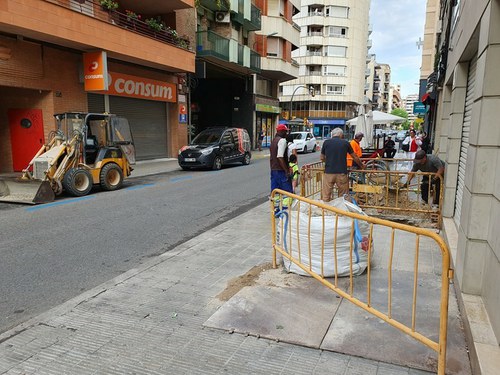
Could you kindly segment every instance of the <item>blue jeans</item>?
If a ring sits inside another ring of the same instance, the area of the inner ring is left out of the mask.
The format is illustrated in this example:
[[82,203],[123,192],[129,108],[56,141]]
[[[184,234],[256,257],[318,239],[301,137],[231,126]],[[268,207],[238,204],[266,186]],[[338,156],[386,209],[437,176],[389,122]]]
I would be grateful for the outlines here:
[[[271,170],[271,193],[275,189],[280,189],[288,192],[293,193],[293,189],[291,179],[289,179],[287,173],[282,170]],[[279,205],[279,201],[275,200],[274,204],[277,206]],[[283,204],[286,205],[287,198],[286,200],[285,198]]]

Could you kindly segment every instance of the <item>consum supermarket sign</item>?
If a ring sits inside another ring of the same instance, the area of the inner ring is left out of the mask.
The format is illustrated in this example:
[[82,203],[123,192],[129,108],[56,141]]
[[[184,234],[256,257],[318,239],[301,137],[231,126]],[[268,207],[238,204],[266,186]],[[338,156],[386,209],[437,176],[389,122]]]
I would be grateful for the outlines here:
[[122,96],[151,100],[169,102],[177,102],[176,86],[175,84],[125,74],[113,72],[109,72],[108,77],[109,83],[108,90],[103,92],[103,93],[111,95]]

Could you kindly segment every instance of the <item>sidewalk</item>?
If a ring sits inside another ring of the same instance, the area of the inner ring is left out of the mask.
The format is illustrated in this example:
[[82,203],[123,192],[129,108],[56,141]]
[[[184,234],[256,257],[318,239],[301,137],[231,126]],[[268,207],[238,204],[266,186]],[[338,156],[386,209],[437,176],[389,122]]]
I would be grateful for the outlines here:
[[[304,346],[260,337],[252,332],[242,334],[229,330],[209,328],[205,323],[237,297],[257,288],[276,291],[272,282],[286,276],[281,270],[270,269],[271,255],[271,235],[269,225],[269,205],[265,203],[192,239],[170,251],[24,323],[0,336],[0,374],[270,374],[426,374],[426,372],[367,358]],[[135,177],[178,169],[176,159],[165,160],[139,163],[135,171]],[[383,330],[372,338],[381,344],[371,348],[383,358],[390,346],[382,345],[387,338]],[[337,319],[333,324],[356,327],[358,322],[352,314]],[[314,282],[314,280],[293,275],[298,284]],[[326,293],[322,290],[316,293],[335,299],[330,292]],[[310,286],[306,286],[304,294],[313,294]],[[398,332],[401,342],[409,340],[403,334]],[[287,285],[282,285],[280,291],[287,294]],[[363,331],[358,328],[358,334],[363,339]],[[450,316],[458,313],[454,310],[450,310]],[[266,157],[264,152],[254,156]],[[450,303],[456,298],[452,293]],[[403,266],[406,259],[399,259]],[[271,303],[270,308],[278,308]],[[270,319],[278,317],[275,313]]]

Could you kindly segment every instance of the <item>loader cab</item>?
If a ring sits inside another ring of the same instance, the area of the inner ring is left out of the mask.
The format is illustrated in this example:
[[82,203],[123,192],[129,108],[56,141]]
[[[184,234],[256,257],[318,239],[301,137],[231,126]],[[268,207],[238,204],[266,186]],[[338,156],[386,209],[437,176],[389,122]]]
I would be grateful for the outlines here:
[[125,154],[129,164],[135,164],[135,149],[130,127],[127,119],[108,114],[71,112],[55,115],[58,130],[57,134],[65,140],[71,140],[74,136],[81,137],[82,153],[84,163],[88,165],[93,165],[98,161],[109,156],[111,154]]

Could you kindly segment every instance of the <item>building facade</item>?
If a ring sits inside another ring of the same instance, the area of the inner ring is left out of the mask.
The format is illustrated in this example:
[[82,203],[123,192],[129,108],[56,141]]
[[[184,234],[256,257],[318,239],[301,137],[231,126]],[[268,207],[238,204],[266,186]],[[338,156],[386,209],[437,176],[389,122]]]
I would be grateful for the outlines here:
[[[22,171],[55,128],[54,114],[69,111],[114,113],[128,118],[132,128],[138,159],[175,156],[187,133],[186,125],[179,121],[180,108],[186,105],[186,98],[178,80],[188,72],[194,72],[195,65],[193,21],[181,24],[179,17],[185,13],[194,21],[194,0],[178,0],[160,3],[145,0],[138,3],[125,0],[117,0],[117,8],[107,9],[98,2],[67,0],[48,1],[28,0],[5,0],[0,11],[0,172]],[[108,67],[105,73],[100,76],[103,82],[108,78],[107,87],[86,88],[86,83],[93,75],[86,72],[93,67],[85,66],[84,59],[90,52],[97,53],[100,65]],[[145,21],[153,18],[160,27],[155,31]]]
[[302,0],[300,11],[293,19],[300,27],[300,47],[293,54],[299,65],[299,78],[281,85],[280,98],[283,117],[290,122],[294,120],[308,128],[312,128],[316,137],[327,137],[334,127],[344,127],[347,120],[355,116],[360,104],[364,104],[366,63],[369,45],[369,0],[348,1],[344,0],[326,0],[322,2]]
[[297,77],[298,67],[291,57],[291,50],[298,48],[299,30],[292,20],[292,16],[298,12],[300,0],[265,1],[261,0],[232,0],[219,4],[212,0],[200,0],[197,10],[197,25],[196,74],[192,77],[191,115],[194,135],[209,126],[234,126],[247,128],[255,148],[258,133],[262,130],[266,135],[264,145],[269,141],[278,122],[279,112],[278,83]]
[[443,210],[445,233],[451,249],[455,271],[456,287],[460,289],[459,300],[465,320],[472,365],[475,373],[497,373],[500,366],[500,294],[498,286],[500,282],[500,161],[500,127],[498,123],[498,109],[500,105],[500,72],[497,65],[500,60],[500,2],[496,0],[443,0],[439,2],[440,25],[437,29],[437,63],[435,67],[436,84],[429,87],[426,93],[434,95],[436,103],[434,122],[437,139],[437,149],[439,157],[446,162],[444,202]]

